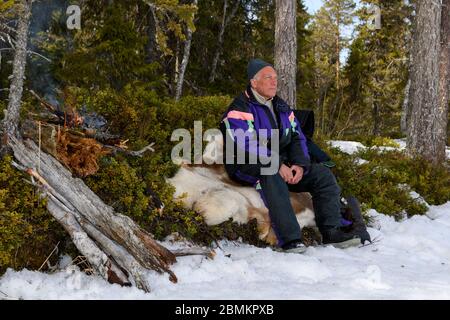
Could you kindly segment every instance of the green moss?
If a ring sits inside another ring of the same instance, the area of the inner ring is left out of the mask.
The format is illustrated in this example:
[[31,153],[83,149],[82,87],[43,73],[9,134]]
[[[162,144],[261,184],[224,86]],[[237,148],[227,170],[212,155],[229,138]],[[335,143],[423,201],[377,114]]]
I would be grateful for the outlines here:
[[387,137],[383,137],[377,136],[373,138],[370,145],[380,146],[393,147],[397,148],[401,146],[400,145],[392,139]]
[[[35,269],[39,268],[58,242],[61,242],[60,249],[63,248],[68,236],[53,217],[46,211],[46,203],[45,199],[41,199],[34,187],[24,181],[27,177],[23,174],[11,166],[11,157],[5,156],[0,162],[0,272],[4,272],[9,266],[15,269],[28,268]],[[55,259],[56,255],[51,260]]]
[[4,117],[4,111],[7,107],[6,101],[1,99],[0,100],[0,121],[2,121]]

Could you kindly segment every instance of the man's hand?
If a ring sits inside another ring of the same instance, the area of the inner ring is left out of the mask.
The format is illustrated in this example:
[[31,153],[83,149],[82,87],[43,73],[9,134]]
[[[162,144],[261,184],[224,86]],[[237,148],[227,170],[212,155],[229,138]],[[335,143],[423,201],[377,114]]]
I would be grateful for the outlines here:
[[290,183],[289,180],[290,182],[293,178],[292,168],[290,168],[284,164],[282,164],[279,170],[279,173],[284,180],[285,182]]
[[291,168],[289,168],[291,171],[291,176],[293,172],[294,174],[291,180],[290,181],[286,181],[290,184],[296,184],[302,179],[304,171],[303,167],[301,167],[297,165],[292,165]]

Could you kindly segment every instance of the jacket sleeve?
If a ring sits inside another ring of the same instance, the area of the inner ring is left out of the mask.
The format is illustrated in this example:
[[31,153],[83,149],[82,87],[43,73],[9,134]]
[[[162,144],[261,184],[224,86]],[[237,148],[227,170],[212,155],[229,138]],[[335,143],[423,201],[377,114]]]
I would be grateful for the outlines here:
[[289,116],[289,120],[291,124],[291,140],[290,144],[288,148],[289,152],[289,163],[301,166],[305,169],[306,174],[309,170],[310,164],[311,166],[310,157],[308,151],[306,138],[301,129],[300,124],[295,116],[292,111]]

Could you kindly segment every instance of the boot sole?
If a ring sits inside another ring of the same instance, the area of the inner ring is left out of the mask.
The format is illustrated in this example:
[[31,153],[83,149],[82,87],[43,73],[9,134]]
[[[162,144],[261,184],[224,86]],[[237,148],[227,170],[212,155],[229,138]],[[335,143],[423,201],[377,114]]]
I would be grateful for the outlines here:
[[325,246],[332,246],[339,249],[343,249],[351,247],[355,247],[361,245],[361,239],[359,238],[354,238],[342,242],[336,243],[332,243],[322,244]]
[[303,247],[301,248],[296,248],[285,250],[281,248],[278,248],[272,249],[277,252],[288,253],[294,253],[301,254],[307,251],[307,247]]

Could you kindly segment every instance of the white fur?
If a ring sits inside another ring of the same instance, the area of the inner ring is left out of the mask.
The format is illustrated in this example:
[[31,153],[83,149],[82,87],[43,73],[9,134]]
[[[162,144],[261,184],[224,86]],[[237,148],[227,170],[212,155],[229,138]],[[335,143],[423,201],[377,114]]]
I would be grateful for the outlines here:
[[[214,225],[219,224],[231,218],[236,222],[241,223],[247,223],[249,219],[249,208],[257,208],[267,210],[258,192],[253,187],[237,186],[225,183],[222,180],[226,174],[225,169],[219,173],[206,166],[189,166],[183,165],[174,177],[166,180],[176,187],[175,197],[180,199],[187,208],[194,209],[202,215],[208,225]],[[217,162],[222,157],[223,140],[221,136],[214,136],[207,145],[204,152],[203,157],[208,163]],[[308,226],[315,226],[314,213],[311,209],[306,209],[296,213],[298,222],[301,227]]]
[[265,206],[258,193],[250,187],[233,187],[222,182],[215,172],[207,168],[197,167],[181,167],[177,174],[172,178],[167,181],[176,187],[175,197],[180,199],[183,203],[185,207],[193,209],[203,215],[207,224],[212,225],[219,224],[231,218],[236,222],[240,223],[244,223],[248,222],[248,215],[247,208],[251,206],[259,208]]
[[315,227],[316,225],[315,220],[315,216],[313,211],[308,208],[306,208],[306,209],[299,212],[296,212],[296,217],[299,224],[302,228],[305,227]]

